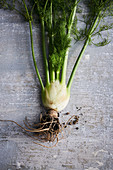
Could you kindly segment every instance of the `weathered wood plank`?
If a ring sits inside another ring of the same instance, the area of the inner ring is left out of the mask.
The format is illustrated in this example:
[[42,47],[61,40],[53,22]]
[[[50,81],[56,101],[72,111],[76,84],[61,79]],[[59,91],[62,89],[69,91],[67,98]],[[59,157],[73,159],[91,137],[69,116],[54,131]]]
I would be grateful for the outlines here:
[[[78,124],[74,126],[70,127],[69,134],[66,131],[66,136],[58,144],[55,148],[47,149],[33,143],[31,138],[24,134],[22,130],[13,123],[0,122],[0,168],[4,170],[8,169],[13,170],[17,169],[28,170],[67,170],[71,169],[78,170],[111,170],[113,165],[113,97],[113,37],[110,44],[105,47],[100,48],[89,46],[86,51],[76,74],[72,88],[70,101],[68,105],[60,115],[60,121],[68,120],[71,115],[75,114],[79,115],[80,117]],[[28,24],[23,22],[21,17],[11,12],[0,10],[0,119],[9,119],[14,120],[23,125],[23,120],[27,115],[31,122],[37,119],[40,113],[43,109],[40,98],[40,94],[41,94],[38,80],[35,76],[32,60],[30,46],[29,33]],[[41,66],[42,60],[41,61],[40,41],[39,30],[34,27],[33,31],[34,37],[35,51],[37,55],[37,60],[40,67],[40,71],[44,79],[43,67]],[[68,77],[70,73],[76,56],[82,44],[77,45],[76,51],[73,42],[72,44],[68,69]],[[113,29],[109,32],[112,38],[113,36]],[[65,115],[63,113],[67,112],[69,110],[70,115]],[[75,128],[78,127],[78,130]]]

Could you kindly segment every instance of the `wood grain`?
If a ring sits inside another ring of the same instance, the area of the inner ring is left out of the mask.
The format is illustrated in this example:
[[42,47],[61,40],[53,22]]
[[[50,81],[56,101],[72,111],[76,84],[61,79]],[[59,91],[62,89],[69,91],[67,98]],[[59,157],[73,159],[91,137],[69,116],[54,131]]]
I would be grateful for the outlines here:
[[[0,170],[13,170],[17,169],[26,170],[67,170],[71,169],[78,170],[112,170],[113,166],[113,68],[113,30],[109,31],[111,38],[111,43],[103,47],[99,48],[92,46],[88,47],[79,66],[72,86],[70,102],[69,103],[65,110],[60,113],[60,121],[63,122],[67,120],[73,114],[79,115],[79,121],[77,125],[68,127],[64,139],[61,140],[55,148],[47,149],[33,143],[32,139],[25,134],[21,129],[14,124],[9,122],[0,122]],[[32,59],[30,46],[29,31],[28,24],[23,21],[16,13],[0,10],[0,119],[8,119],[16,121],[23,126],[23,121],[26,115],[31,123],[32,123],[38,119],[40,113],[44,110],[41,101],[41,93],[39,83],[35,75]],[[33,28],[34,40],[34,47],[40,72],[44,81],[44,77],[40,40],[40,30],[34,26]],[[73,40],[69,55],[69,63],[67,76],[69,77],[73,64],[82,44],[75,46]],[[71,113],[69,115],[65,115],[66,111]]]

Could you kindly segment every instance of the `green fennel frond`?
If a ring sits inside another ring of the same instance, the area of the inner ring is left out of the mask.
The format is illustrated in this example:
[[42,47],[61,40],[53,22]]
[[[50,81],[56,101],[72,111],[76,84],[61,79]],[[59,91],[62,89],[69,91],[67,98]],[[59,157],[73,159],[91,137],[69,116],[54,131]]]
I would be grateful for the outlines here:
[[[112,20],[109,22],[111,23],[110,26],[106,26],[110,24],[107,24],[105,27],[105,23],[103,27],[101,24],[106,18],[108,16],[110,20],[110,15],[112,18],[113,14],[113,1],[109,0],[85,0],[87,1],[83,1],[85,6],[86,7],[88,12],[83,14],[82,21],[83,22],[85,26],[79,30],[78,31],[77,33],[75,30],[75,40],[79,39],[80,41],[81,37],[83,41],[84,39],[84,44],[77,58],[73,67],[69,80],[67,85],[68,89],[70,89],[73,81],[74,77],[75,74],[80,61],[88,45],[89,44],[93,43],[94,44],[97,46],[101,46],[105,45],[109,43],[108,36],[107,38],[103,38],[101,34],[102,31],[111,29],[113,26]],[[98,34],[102,40],[98,42],[94,43],[94,36],[95,34],[96,36],[97,32]],[[74,29],[73,32],[74,34]]]
[[[82,15],[82,20],[80,17],[79,21],[83,27],[82,29],[81,26],[78,30],[75,24],[75,26],[72,31],[73,31],[75,41],[82,41],[86,39],[89,34],[91,26],[92,25],[93,25],[95,19],[98,15],[99,14],[99,17],[98,21],[95,27],[95,28],[91,34],[90,42],[88,43],[93,44],[95,44],[97,46],[105,45],[110,42],[108,39],[108,34],[106,38],[105,37],[103,38],[102,34],[104,31],[108,31],[109,29],[113,29],[113,23],[109,22],[109,24],[107,20],[106,21],[107,16],[111,16],[111,20],[113,16],[113,1],[111,0],[88,0],[84,1],[85,6],[87,10],[87,12],[86,13]],[[94,37],[96,37],[96,39],[98,34],[98,36],[99,42],[95,43],[94,42]],[[101,11],[100,15],[99,13],[100,11]]]

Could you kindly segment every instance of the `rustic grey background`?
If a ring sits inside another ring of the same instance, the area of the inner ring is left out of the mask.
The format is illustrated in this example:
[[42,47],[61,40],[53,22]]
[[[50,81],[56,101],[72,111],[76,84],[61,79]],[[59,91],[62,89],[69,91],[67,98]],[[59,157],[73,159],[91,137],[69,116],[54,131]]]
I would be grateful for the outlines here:
[[[89,45],[79,66],[72,86],[70,102],[69,103],[65,110],[60,113],[60,122],[67,121],[69,117],[74,114],[79,115],[80,118],[78,124],[69,128],[66,133],[65,137],[61,140],[55,148],[47,149],[33,143],[31,138],[26,135],[21,129],[14,124],[9,122],[0,122],[0,170],[14,170],[18,169],[23,170],[68,170],[72,169],[77,170],[113,170],[113,68],[113,29],[109,33],[111,37],[111,43],[103,47],[99,48]],[[23,126],[23,121],[26,115],[31,122],[36,121],[40,113],[44,110],[40,98],[41,93],[39,83],[35,75],[33,66],[30,46],[29,31],[28,24],[24,22],[20,16],[12,12],[0,10],[0,119],[10,119],[16,121]],[[34,26],[33,30],[35,51],[39,67],[40,72],[44,79],[44,74],[42,65],[40,45],[40,34],[39,29]],[[69,54],[68,77],[76,57],[83,44],[78,44],[75,49],[74,42],[72,42],[72,46]],[[71,114],[67,116],[63,114],[67,111]],[[78,127],[78,130],[75,128]]]

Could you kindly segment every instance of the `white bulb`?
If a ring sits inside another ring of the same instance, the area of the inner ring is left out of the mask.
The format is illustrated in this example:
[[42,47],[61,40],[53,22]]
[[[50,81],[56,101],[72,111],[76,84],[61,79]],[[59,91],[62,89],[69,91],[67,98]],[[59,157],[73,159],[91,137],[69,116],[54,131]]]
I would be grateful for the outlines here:
[[53,109],[59,111],[63,110],[65,108],[69,101],[70,95],[69,91],[67,89],[65,84],[62,84],[57,80],[51,83],[50,84],[47,88],[46,86],[44,90],[42,93],[42,101],[44,106],[49,109]]

